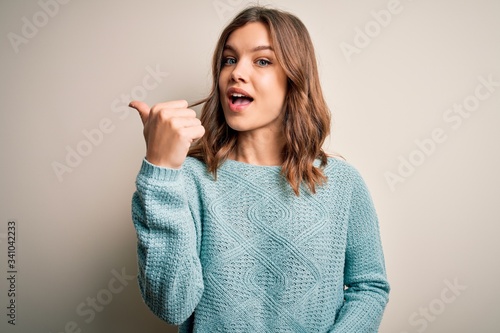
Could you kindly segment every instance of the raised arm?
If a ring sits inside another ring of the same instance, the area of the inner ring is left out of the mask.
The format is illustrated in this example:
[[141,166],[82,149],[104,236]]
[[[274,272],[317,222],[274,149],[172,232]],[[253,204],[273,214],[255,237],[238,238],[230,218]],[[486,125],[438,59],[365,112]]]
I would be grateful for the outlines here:
[[[156,315],[171,324],[180,324],[190,317],[198,303],[203,292],[203,280],[197,245],[200,238],[200,218],[196,198],[189,201],[186,189],[187,182],[181,169],[191,142],[203,135],[204,131],[193,111],[188,109],[186,101],[176,101],[158,104],[150,109],[145,103],[133,101],[130,105],[138,110],[144,125],[144,133],[147,149],[146,158],[143,162],[136,182],[137,188],[132,200],[132,218],[137,232],[138,246],[139,285],[144,301]],[[193,198],[193,192],[188,196]]]

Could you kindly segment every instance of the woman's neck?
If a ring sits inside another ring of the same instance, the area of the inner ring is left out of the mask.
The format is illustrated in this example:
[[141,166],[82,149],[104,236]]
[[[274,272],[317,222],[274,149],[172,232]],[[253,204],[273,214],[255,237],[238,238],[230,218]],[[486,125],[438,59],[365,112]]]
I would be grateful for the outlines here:
[[229,158],[238,161],[250,164],[268,166],[278,166],[282,164],[283,160],[282,151],[284,144],[284,139],[282,135],[277,135],[277,133],[270,132],[264,133],[240,132],[238,135],[237,145],[234,151],[230,154]]

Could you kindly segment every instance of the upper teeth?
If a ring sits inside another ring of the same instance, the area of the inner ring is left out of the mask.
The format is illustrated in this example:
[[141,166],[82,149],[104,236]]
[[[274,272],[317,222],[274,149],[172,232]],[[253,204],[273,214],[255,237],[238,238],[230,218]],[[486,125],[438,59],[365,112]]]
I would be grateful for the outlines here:
[[237,93],[233,93],[232,96],[235,97],[247,97],[245,95]]

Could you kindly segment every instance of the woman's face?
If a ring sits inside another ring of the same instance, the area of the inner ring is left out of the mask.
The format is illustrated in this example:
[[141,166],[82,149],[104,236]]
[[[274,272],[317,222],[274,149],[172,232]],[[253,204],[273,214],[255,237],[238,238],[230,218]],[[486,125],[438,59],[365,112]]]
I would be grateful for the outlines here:
[[219,81],[219,94],[226,121],[231,128],[239,132],[248,131],[269,131],[282,132],[281,122],[283,114],[282,110],[287,90],[287,78],[285,72],[278,62],[272,45],[267,27],[259,22],[247,24],[231,33],[224,47],[221,71]]

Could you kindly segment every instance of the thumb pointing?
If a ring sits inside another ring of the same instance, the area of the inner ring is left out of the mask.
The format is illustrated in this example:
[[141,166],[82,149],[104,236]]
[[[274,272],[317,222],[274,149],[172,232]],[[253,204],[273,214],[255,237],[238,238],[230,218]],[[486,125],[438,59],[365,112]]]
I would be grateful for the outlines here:
[[133,108],[137,110],[140,116],[143,123],[144,124],[145,124],[149,116],[150,110],[149,106],[145,103],[141,101],[134,101],[136,100],[129,102],[129,107]]

